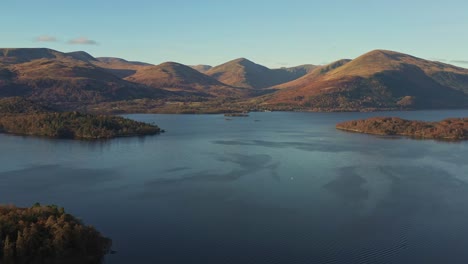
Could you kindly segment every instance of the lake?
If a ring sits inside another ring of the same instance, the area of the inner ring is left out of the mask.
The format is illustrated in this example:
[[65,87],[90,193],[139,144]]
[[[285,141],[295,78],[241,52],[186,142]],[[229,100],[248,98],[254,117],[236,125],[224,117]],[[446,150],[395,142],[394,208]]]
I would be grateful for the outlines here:
[[113,248],[118,254],[107,256],[105,263],[217,263],[265,264],[280,263],[468,263],[468,142],[444,142],[375,136],[337,131],[334,126],[338,122],[375,116],[398,116],[403,118],[425,120],[440,120],[447,117],[468,117],[468,110],[378,113],[297,113],[287,112],[251,113],[249,117],[234,117],[227,121],[223,115],[126,115],[133,119],[157,124],[168,132],[157,136],[119,139],[96,142],[63,140],[5,135],[0,135],[0,203],[28,206],[38,202],[44,204],[58,204],[113,239]]

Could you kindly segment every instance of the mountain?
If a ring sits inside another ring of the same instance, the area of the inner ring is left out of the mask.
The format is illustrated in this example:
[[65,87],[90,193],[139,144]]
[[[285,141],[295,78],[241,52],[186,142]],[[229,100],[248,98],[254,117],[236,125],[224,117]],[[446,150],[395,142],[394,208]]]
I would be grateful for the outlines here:
[[315,67],[312,65],[300,66],[292,68],[270,69],[264,66],[255,63],[245,58],[239,58],[215,67],[205,72],[208,75],[224,83],[232,86],[253,89],[262,89],[293,80],[302,76],[307,73],[310,68]]
[[291,74],[290,78],[296,79],[301,77],[309,73],[313,70],[320,66],[309,64],[303,64],[305,65],[301,65],[292,67],[284,67],[277,69],[273,69],[273,71],[280,72],[285,72]]
[[138,66],[153,66],[153,64],[143,62],[135,61],[128,61],[124,59],[113,57],[99,57],[95,59],[105,64],[112,65],[119,65]]
[[184,92],[204,96],[239,96],[246,93],[245,89],[234,88],[227,85],[188,66],[173,62],[166,62],[159,65],[141,68],[136,71],[136,73],[125,78],[125,80],[145,85],[150,87],[163,89],[176,92]]
[[2,48],[0,51],[0,64],[14,64],[28,62],[39,59],[54,59],[58,57],[63,57],[67,54],[50,49],[44,48]]
[[213,67],[209,65],[205,65],[199,64],[201,65],[195,65],[189,66],[192,68],[202,73],[206,73],[209,70],[213,68]]
[[167,93],[162,90],[158,91],[133,83],[124,80],[102,68],[95,65],[89,61],[98,61],[85,52],[64,53],[49,49],[38,49],[0,49],[0,97],[21,96],[34,100],[61,104],[76,103],[83,104],[107,101],[153,97]]
[[76,52],[72,52],[64,53],[67,55],[77,60],[79,60],[87,62],[94,62],[99,61],[91,55],[83,51],[74,51]]
[[[56,109],[81,110],[112,112],[138,111],[195,112],[244,111],[252,109],[339,111],[458,108],[468,107],[468,70],[439,62],[430,61],[394,51],[374,50],[352,60],[343,59],[323,66],[304,65],[288,68],[270,69],[243,58],[237,59],[212,68],[203,73],[186,65],[171,62],[155,65],[110,57],[96,58],[83,51],[65,53],[47,48],[0,48],[0,98],[19,96],[35,102],[42,101]],[[208,69],[210,66],[200,65],[199,70]]]
[[374,50],[351,61],[347,60],[338,61],[315,69],[306,75],[296,80],[273,87],[280,90],[264,99],[266,105],[288,105],[293,108],[332,110],[392,109],[404,108],[419,109],[468,107],[468,70],[443,63],[430,61],[414,57],[406,54],[384,50]]
[[90,62],[93,64],[104,69],[109,72],[121,78],[124,78],[129,76],[135,74],[138,69],[149,66],[154,66],[154,65],[147,63],[135,61],[128,61],[120,58],[110,57],[99,57],[94,61]]

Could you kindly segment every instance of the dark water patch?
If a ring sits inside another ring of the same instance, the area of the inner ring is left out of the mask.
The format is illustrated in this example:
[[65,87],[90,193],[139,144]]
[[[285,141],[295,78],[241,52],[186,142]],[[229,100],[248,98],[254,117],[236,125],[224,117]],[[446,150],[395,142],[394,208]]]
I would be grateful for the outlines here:
[[176,178],[175,177],[167,178],[161,178],[146,182],[145,185],[150,187],[193,182],[230,182],[235,181],[245,176],[253,174],[262,170],[271,170],[273,177],[278,177],[275,171],[279,165],[276,163],[271,164],[272,160],[272,157],[268,155],[262,154],[247,155],[243,154],[232,153],[217,157],[215,159],[222,162],[231,163],[236,165],[239,167],[226,172],[215,172],[208,170],[198,171],[184,174]]
[[323,186],[323,187],[332,192],[346,203],[361,203],[368,198],[370,192],[363,187],[366,182],[366,180],[355,172],[356,167],[346,167],[340,169],[337,178]]
[[173,168],[162,171],[168,173],[178,172],[192,169],[189,167],[175,167],[177,168]]
[[230,153],[232,154],[227,154],[223,156],[217,157],[218,162],[219,161],[226,162],[230,162],[239,165],[241,168],[248,169],[262,168],[272,161],[272,157],[270,155],[262,154],[258,154],[250,155],[235,153]]
[[334,152],[338,152],[353,151],[354,149],[352,146],[339,144],[335,144],[332,142],[324,142],[318,141],[310,142],[280,142],[260,140],[219,140],[217,141],[213,141],[214,144],[226,145],[237,146],[256,146],[281,149],[288,148],[293,148],[306,151]]
[[[337,153],[344,152],[356,152],[357,149],[361,154],[375,155],[382,155],[383,147],[380,145],[373,145],[366,141],[356,142],[345,141],[347,142],[328,140],[316,140],[296,142],[280,141],[252,140],[219,140],[211,142],[215,144],[233,146],[244,146],[261,147],[281,149],[291,148],[294,149],[311,152]],[[386,156],[402,158],[409,157],[413,158],[425,156],[427,152],[423,152],[429,147],[423,145],[413,146],[419,150],[415,151],[402,148],[397,144],[393,144],[392,142],[387,142],[384,147]]]

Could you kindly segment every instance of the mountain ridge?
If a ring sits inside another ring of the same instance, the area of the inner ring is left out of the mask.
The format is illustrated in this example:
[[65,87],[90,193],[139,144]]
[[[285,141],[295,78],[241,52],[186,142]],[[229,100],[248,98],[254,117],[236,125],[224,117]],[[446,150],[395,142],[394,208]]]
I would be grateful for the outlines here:
[[259,64],[253,62],[245,58],[238,58],[214,67],[204,73],[224,83],[235,87],[239,87],[251,89],[263,89],[271,87],[275,85],[293,80],[306,74],[314,65],[303,65],[289,68],[271,69]]
[[[273,104],[289,104],[304,108],[338,109],[387,108],[391,109],[404,107],[420,109],[429,108],[444,108],[467,107],[468,85],[468,70],[447,64],[425,60],[409,55],[393,51],[381,50],[373,50],[354,59],[337,65],[326,65],[301,78],[288,83],[280,84],[278,92],[266,100]],[[452,80],[455,85],[449,83],[442,78],[433,78],[440,75],[456,76]],[[316,72],[325,69],[323,73]]]
[[[120,105],[145,103],[140,107],[130,107],[139,111],[159,111],[153,107],[164,109],[170,105],[169,111],[185,112],[204,111],[209,108],[209,112],[216,112],[216,109],[229,109],[229,111],[245,111],[250,109],[332,111],[461,108],[468,107],[468,69],[434,61],[427,60],[399,52],[386,50],[372,50],[352,60],[344,59],[320,66],[309,64],[286,68],[271,69],[244,58],[238,58],[214,67],[201,64],[197,65],[208,70],[204,73],[190,66],[174,62],[167,62],[156,65],[113,57],[96,58],[84,51],[62,52],[45,48],[2,48],[0,52],[0,97],[20,96],[27,99],[61,105],[69,109],[82,108],[104,109],[99,105],[116,102]],[[190,111],[184,111],[184,107],[189,107]],[[125,107],[118,110],[125,112]]]

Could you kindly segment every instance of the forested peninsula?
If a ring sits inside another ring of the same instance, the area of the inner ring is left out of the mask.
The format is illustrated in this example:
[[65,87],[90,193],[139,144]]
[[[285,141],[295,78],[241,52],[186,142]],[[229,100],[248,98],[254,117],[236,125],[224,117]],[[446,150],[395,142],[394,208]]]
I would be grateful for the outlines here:
[[0,133],[7,133],[21,135],[25,135],[42,136],[56,138],[79,139],[107,139],[117,137],[152,135],[160,133],[161,129],[155,125],[139,122],[118,116],[100,115],[88,114],[77,112],[57,112],[47,106],[17,97],[0,99]]

